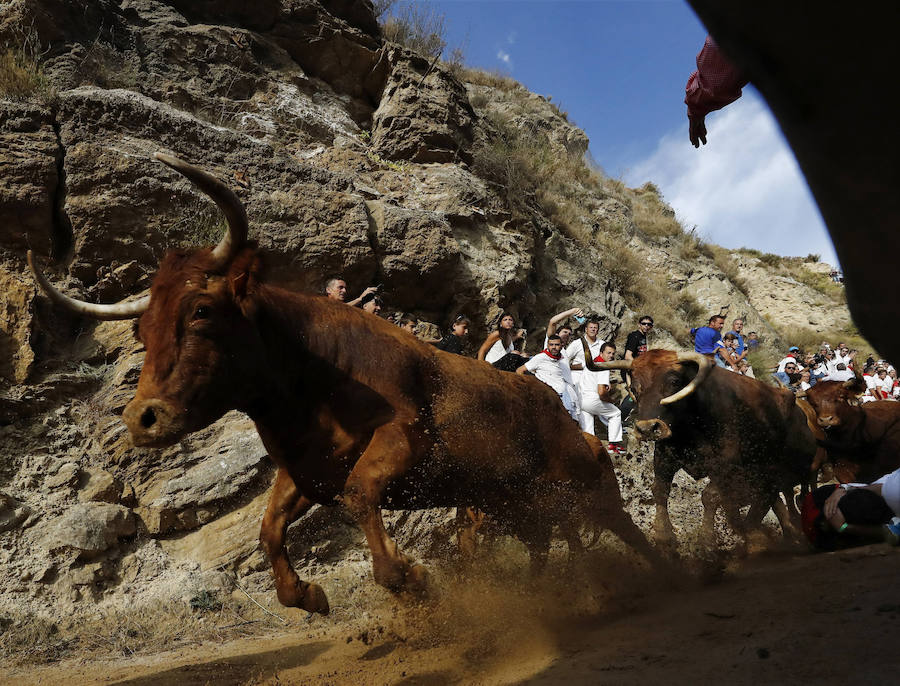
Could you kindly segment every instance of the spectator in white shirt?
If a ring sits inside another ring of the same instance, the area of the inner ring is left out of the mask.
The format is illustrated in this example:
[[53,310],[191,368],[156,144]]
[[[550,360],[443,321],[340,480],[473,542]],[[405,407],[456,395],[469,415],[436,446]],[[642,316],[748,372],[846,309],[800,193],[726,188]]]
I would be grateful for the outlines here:
[[[585,370],[582,374],[581,384],[582,430],[594,436],[594,417],[598,418],[607,426],[610,449],[614,452],[619,453],[624,451],[622,444],[622,426],[621,411],[612,401],[609,394],[611,388],[610,371],[593,372]],[[593,361],[600,362],[614,359],[615,353],[615,346],[611,343],[604,343],[601,347],[601,352]]]
[[559,395],[564,406],[576,422],[579,418],[578,408],[570,371],[568,365],[562,362],[561,347],[561,341],[558,335],[554,334],[548,337],[547,347],[540,353],[535,355],[515,370],[517,374],[524,375],[527,371],[533,373],[539,380],[552,388]]
[[[554,334],[559,334],[562,342],[563,350],[568,344],[568,339],[572,331],[571,327],[566,325],[560,326],[561,323],[571,316],[584,321],[583,316],[583,312],[581,308],[572,308],[554,315],[549,321],[546,332],[545,341],[545,349],[548,337]],[[566,335],[562,335],[564,330],[568,332]]]
[[843,343],[840,342],[834,354],[834,359],[835,363],[843,363],[849,367],[852,361],[852,356],[847,346]]
[[893,389],[893,380],[887,374],[887,369],[883,367],[876,368],[875,384],[876,392],[875,394],[877,399],[882,400],[891,397]]
[[863,379],[866,384],[866,391],[860,398],[860,402],[871,402],[880,399],[877,389],[877,378],[875,374],[875,368],[872,366],[867,366],[864,370],[863,375]]
[[[580,339],[576,339],[567,346],[564,352],[564,356],[567,360],[572,371],[573,382],[578,386],[583,366],[578,360],[583,359],[584,352]],[[599,319],[591,317],[586,323],[584,333],[584,337],[589,347],[592,358],[600,354],[600,350],[604,341],[598,337],[599,327],[600,324]]]
[[810,382],[811,375],[808,369],[804,369],[800,374],[800,381],[799,386],[802,392],[808,390],[813,386]]
[[843,382],[851,379],[855,376],[852,371],[848,369],[844,363],[837,363],[835,370],[821,380],[825,380]]

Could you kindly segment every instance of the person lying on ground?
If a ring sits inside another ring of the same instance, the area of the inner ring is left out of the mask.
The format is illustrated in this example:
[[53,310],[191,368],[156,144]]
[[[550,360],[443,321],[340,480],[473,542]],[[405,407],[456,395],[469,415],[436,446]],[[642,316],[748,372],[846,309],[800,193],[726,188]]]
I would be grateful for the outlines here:
[[869,484],[854,483],[822,486],[806,496],[801,512],[804,532],[816,548],[827,550],[883,540],[895,545],[900,543],[900,479],[900,468]]

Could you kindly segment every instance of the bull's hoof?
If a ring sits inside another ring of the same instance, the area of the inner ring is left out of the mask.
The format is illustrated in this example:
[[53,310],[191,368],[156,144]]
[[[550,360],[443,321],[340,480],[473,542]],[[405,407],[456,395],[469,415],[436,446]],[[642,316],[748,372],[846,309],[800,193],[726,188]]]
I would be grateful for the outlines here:
[[302,601],[300,607],[308,612],[326,615],[330,613],[330,606],[326,595],[322,587],[317,584],[309,583],[305,588]]
[[757,555],[766,551],[771,547],[772,542],[768,535],[763,530],[752,530],[745,535],[744,553],[744,557],[751,555]]
[[426,568],[422,565],[412,565],[407,571],[405,577],[405,590],[415,594],[422,594],[426,592],[428,588],[428,584],[429,574]]
[[657,549],[666,554],[670,555],[676,552],[678,548],[678,541],[673,531],[669,530],[664,530],[656,529],[652,531],[650,538],[652,542]]

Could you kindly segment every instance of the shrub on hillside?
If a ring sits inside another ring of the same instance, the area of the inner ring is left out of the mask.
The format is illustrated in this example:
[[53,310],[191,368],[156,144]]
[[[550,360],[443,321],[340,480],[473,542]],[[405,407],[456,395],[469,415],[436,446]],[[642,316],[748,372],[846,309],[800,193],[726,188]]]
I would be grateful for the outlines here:
[[55,97],[55,90],[43,70],[37,52],[17,47],[7,47],[0,54],[0,98],[16,101],[24,101],[31,100],[43,103],[50,103]]
[[676,236],[684,234],[684,229],[676,218],[674,213],[661,199],[657,188],[652,184],[648,182],[637,193],[633,203],[634,221],[636,226],[646,235],[656,238],[662,238],[670,236]]
[[383,3],[380,12],[383,37],[387,40],[398,43],[422,55],[434,58],[439,56],[446,47],[445,32],[445,15],[428,4],[405,4],[393,13],[393,3]]

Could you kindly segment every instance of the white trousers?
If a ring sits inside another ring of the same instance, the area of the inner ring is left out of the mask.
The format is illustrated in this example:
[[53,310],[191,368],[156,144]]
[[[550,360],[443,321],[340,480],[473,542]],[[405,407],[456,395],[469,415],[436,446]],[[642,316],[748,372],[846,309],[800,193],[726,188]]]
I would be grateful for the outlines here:
[[619,442],[623,440],[621,410],[613,404],[599,399],[586,399],[582,397],[581,403],[582,412],[580,425],[583,431],[594,435],[593,417],[597,417],[607,426],[609,442]]
[[580,410],[576,401],[577,395],[572,387],[567,385],[564,392],[560,397],[565,408],[575,421],[579,421]]

